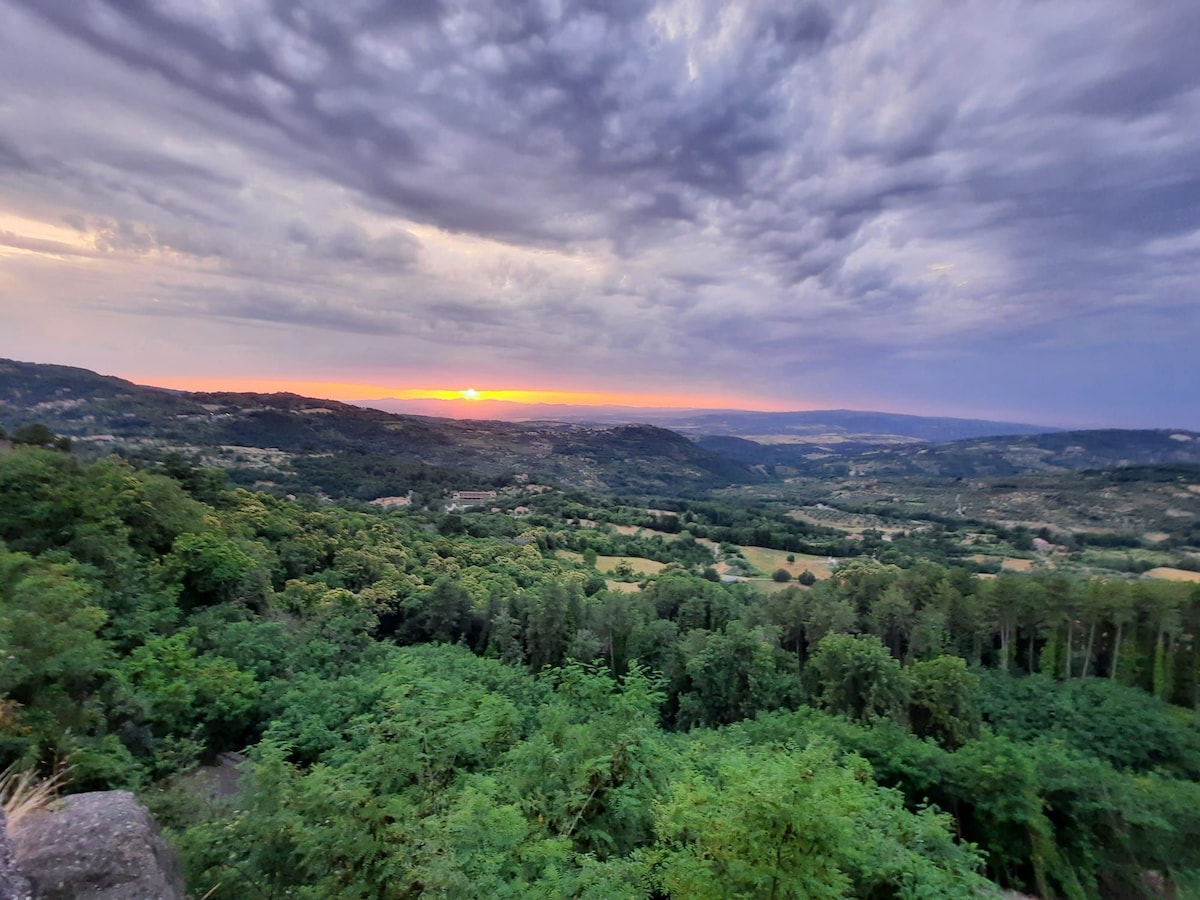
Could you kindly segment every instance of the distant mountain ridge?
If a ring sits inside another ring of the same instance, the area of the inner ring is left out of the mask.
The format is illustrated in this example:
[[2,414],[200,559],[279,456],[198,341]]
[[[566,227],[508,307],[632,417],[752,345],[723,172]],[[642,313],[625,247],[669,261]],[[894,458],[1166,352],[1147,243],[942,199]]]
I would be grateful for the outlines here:
[[151,454],[180,449],[237,472],[249,484],[289,488],[293,485],[366,499],[401,492],[415,481],[471,487],[473,482],[521,476],[585,489],[645,494],[690,492],[733,484],[753,484],[801,475],[820,478],[960,478],[1150,465],[1200,465],[1200,433],[1177,430],[1103,430],[1070,432],[1012,423],[842,410],[791,412],[657,410],[654,423],[588,423],[547,419],[523,422],[438,418],[400,414],[292,394],[190,393],[143,386],[78,368],[0,360],[0,424],[9,430],[34,421],[86,442],[113,443]]
[[[381,398],[355,401],[359,405],[396,413],[458,418],[494,418],[509,421],[557,421],[602,424],[645,423],[667,428],[690,436],[711,435],[749,437],[769,435],[781,438],[812,439],[822,436],[897,437],[928,441],[946,441],[999,435],[1052,433],[1063,429],[1054,427],[998,421],[839,409],[779,412],[727,409],[695,409],[618,406],[584,406],[564,404],[528,404],[497,400],[453,400]],[[869,440],[865,443],[879,443],[887,441]]]
[[1200,465],[1200,432],[1164,429],[1151,430],[1098,429],[1044,434],[978,438],[921,447],[908,451],[885,448],[862,453],[855,458],[854,464],[859,474],[964,477],[999,476],[1038,472],[1071,471],[1161,465]]
[[954,441],[969,438],[1011,435],[1054,433],[1063,429],[1053,427],[976,419],[920,416],[905,414],[838,409],[789,412],[767,412],[733,411],[709,412],[683,417],[672,421],[669,427],[682,433],[718,436],[793,435],[799,438],[811,438],[826,435],[863,436],[871,435],[900,437],[932,442]]
[[837,444],[764,444],[733,436],[704,436],[696,441],[702,448],[752,467],[766,467],[779,478],[794,474],[832,478],[850,476],[888,478],[970,478],[1152,466],[1200,466],[1200,433],[1180,430],[1136,430],[1102,429],[1041,434],[986,437],[936,443],[922,442],[887,446],[852,440]]
[[[0,424],[9,429],[39,421],[61,434],[152,451],[186,448],[206,459],[226,464],[213,448],[260,448],[272,453],[239,462],[259,467],[259,483],[291,484],[298,472],[346,488],[356,477],[387,493],[416,478],[470,487],[472,481],[518,474],[587,489],[653,493],[669,486],[691,490],[766,477],[737,461],[709,452],[676,432],[648,425],[590,426],[572,423],[521,423],[444,419],[399,415],[333,401],[283,394],[177,392],[145,386],[78,368],[0,360]],[[235,465],[244,454],[231,453]]]

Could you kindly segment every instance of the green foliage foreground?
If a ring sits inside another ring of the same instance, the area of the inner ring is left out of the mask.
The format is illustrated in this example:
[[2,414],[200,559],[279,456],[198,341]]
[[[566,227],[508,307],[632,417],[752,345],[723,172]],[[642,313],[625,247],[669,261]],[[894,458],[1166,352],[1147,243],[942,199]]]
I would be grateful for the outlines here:
[[[180,845],[194,895],[221,898],[589,897],[594,898],[955,898],[992,895],[1000,885],[1056,898],[1152,897],[1155,878],[1185,895],[1200,869],[1200,737],[1195,712],[1199,595],[1184,587],[1008,576],[987,583],[929,563],[905,569],[855,561],[821,584],[766,594],[705,580],[686,540],[676,561],[633,593],[610,593],[588,568],[556,558],[552,529],[476,513],[448,519],[292,502],[224,487],[220,475],[173,461],[162,471],[137,470],[115,459],[82,466],[65,453],[27,447],[0,458],[0,762],[48,769],[69,759],[74,790],[124,786],[140,791]],[[239,794],[205,800],[203,765],[229,750],[248,753]]]
[[[190,828],[183,838],[197,883],[229,885],[223,896],[245,896],[247,882],[269,896],[328,897],[646,897],[656,893],[678,897],[772,896],[782,898],[865,896],[957,897],[986,883],[976,873],[981,859],[973,847],[952,840],[949,817],[926,809],[908,812],[899,793],[877,786],[863,757],[845,752],[831,739],[798,730],[795,741],[749,746],[672,738],[657,726],[660,695],[655,678],[636,666],[620,681],[595,667],[573,664],[534,679],[455,647],[396,650],[355,682],[376,700],[365,712],[348,705],[319,724],[302,713],[272,726],[255,752],[256,763],[242,811]],[[327,732],[316,741],[329,748],[307,764],[296,764],[294,747],[313,747],[314,728]],[[286,700],[294,710],[326,699],[300,690]]]

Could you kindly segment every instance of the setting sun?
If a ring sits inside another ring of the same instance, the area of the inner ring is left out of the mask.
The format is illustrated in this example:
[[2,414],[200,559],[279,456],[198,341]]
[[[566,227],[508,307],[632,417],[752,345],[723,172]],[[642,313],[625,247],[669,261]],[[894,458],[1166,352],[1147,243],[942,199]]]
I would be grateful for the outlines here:
[[[204,392],[221,391],[267,393],[284,392],[359,404],[372,399],[416,400],[421,399],[465,402],[498,401],[520,404],[564,404],[588,406],[613,405],[651,407],[754,409],[762,411],[780,410],[788,407],[768,398],[727,394],[638,393],[614,391],[542,390],[530,388],[459,389],[395,386],[386,377],[367,383],[321,381],[291,378],[183,376],[168,373],[125,370],[119,373],[121,377],[167,389]],[[803,405],[810,409],[817,400],[806,396]]]

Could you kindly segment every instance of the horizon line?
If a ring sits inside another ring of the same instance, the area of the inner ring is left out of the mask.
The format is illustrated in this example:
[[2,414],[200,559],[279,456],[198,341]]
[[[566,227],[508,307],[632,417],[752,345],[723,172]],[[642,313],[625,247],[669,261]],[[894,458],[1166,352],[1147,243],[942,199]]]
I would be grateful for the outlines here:
[[196,393],[286,393],[346,403],[392,401],[437,401],[461,404],[465,407],[492,402],[509,403],[520,405],[563,405],[596,407],[615,406],[652,409],[731,409],[760,412],[783,412],[802,411],[793,406],[777,405],[758,399],[712,396],[601,391],[546,390],[524,388],[478,389],[470,386],[454,389],[421,387],[417,388],[400,388],[368,383],[271,378],[219,378],[163,376],[134,376],[122,375],[124,379],[144,385]]
[[[1055,430],[1189,430],[1187,426],[1154,424],[1129,425],[1110,422],[1038,422],[1043,417],[1024,411],[981,412],[888,410],[869,402],[860,407],[834,403],[788,404],[728,395],[695,396],[606,391],[541,390],[525,388],[487,389],[397,388],[374,383],[255,377],[160,376],[137,373],[102,373],[77,364],[43,363],[13,359],[14,363],[82,368],[93,373],[119,378],[140,386],[196,393],[287,393],[316,400],[327,400],[354,405],[389,401],[438,402],[452,405],[456,412],[469,413],[470,406],[497,403],[519,406],[574,406],[599,409],[616,407],[664,411],[765,413],[841,412],[950,419],[1024,425]],[[462,413],[447,418],[486,418]]]

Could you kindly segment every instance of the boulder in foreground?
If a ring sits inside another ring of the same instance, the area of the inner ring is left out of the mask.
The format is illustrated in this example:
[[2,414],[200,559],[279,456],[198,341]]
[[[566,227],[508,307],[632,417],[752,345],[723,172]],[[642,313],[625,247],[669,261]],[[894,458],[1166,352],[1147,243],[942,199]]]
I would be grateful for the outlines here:
[[21,873],[33,883],[35,897],[51,900],[185,900],[185,890],[175,853],[166,843],[156,822],[128,791],[109,791],[70,795],[50,809],[27,815],[11,834],[13,854]]

